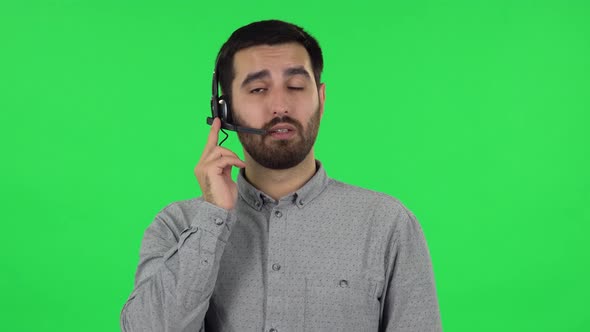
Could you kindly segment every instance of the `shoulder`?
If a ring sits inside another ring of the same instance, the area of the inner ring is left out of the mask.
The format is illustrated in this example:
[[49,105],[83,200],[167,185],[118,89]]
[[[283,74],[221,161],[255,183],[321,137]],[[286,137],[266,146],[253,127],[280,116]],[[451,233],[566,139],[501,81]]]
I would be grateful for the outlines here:
[[330,179],[329,185],[327,189],[327,193],[331,199],[336,199],[342,203],[342,206],[363,206],[367,213],[372,215],[372,220],[387,224],[389,227],[394,226],[394,228],[414,227],[419,226],[416,218],[410,209],[397,198],[389,194],[372,190],[349,184],[336,180]]
[[337,196],[341,199],[348,199],[363,203],[375,209],[405,214],[411,214],[411,211],[397,198],[389,194],[372,190],[349,184],[334,179],[330,179],[328,188],[327,189],[330,196]]

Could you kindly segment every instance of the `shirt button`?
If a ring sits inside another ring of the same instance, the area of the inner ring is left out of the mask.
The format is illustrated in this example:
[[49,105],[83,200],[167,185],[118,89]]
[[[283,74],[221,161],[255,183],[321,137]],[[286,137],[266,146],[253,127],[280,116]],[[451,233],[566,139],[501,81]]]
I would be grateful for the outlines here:
[[299,203],[300,206],[303,206],[304,205],[304,201],[302,200],[300,200]]
[[222,219],[218,218],[217,217],[214,221],[216,225],[222,225],[224,223]]
[[281,218],[282,216],[282,212],[280,211],[275,211],[275,213],[274,213],[277,218]]
[[275,263],[272,265],[272,269],[275,271],[279,271],[281,269],[281,265],[277,263]]
[[348,281],[346,280],[340,280],[339,285],[339,286],[343,288],[347,288],[348,286]]
[[274,328],[272,328],[268,330],[270,331],[268,332],[278,332],[278,330]]
[[261,205],[261,203],[257,201],[256,200],[255,205],[258,209]]

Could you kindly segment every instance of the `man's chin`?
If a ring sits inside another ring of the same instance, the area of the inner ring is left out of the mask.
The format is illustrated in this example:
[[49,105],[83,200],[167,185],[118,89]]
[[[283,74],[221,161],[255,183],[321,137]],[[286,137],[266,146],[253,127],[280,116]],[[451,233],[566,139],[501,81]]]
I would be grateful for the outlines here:
[[276,161],[268,162],[264,162],[262,163],[257,161],[257,163],[261,165],[262,167],[273,170],[286,170],[295,167],[301,163],[303,161],[298,161],[274,160]]
[[285,147],[295,145],[299,142],[294,139],[277,139],[271,138],[270,140],[266,141],[264,145],[267,146],[272,147],[270,146],[279,147]]
[[296,151],[290,148],[291,144],[287,141],[277,141],[270,145],[264,145],[261,152],[260,147],[255,151],[246,149],[246,151],[254,161],[263,167],[268,169],[281,170],[292,168],[300,164],[306,157],[301,155],[303,151]]

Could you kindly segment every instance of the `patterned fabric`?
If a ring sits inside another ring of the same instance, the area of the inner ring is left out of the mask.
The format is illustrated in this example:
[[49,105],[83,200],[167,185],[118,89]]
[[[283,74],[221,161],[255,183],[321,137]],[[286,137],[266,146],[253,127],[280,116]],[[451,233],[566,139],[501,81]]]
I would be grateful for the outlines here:
[[198,198],[173,203],[162,210],[146,231],[142,244],[134,289],[121,314],[122,331],[267,331],[272,332],[295,331],[441,331],[439,310],[429,252],[420,226],[413,214],[396,199],[384,194],[352,186],[328,178],[322,164],[318,161],[316,174],[299,190],[276,201],[252,186],[241,172],[238,178],[239,197],[235,210],[227,211]]

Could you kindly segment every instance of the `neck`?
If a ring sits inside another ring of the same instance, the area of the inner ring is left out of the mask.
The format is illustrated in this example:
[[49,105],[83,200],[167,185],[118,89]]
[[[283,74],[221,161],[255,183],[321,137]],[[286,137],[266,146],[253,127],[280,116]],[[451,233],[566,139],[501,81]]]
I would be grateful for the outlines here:
[[312,149],[305,159],[297,165],[288,169],[278,170],[265,168],[256,162],[245,152],[245,161],[246,165],[245,172],[245,176],[250,183],[259,190],[276,200],[299,189],[315,174],[316,170],[315,158]]

